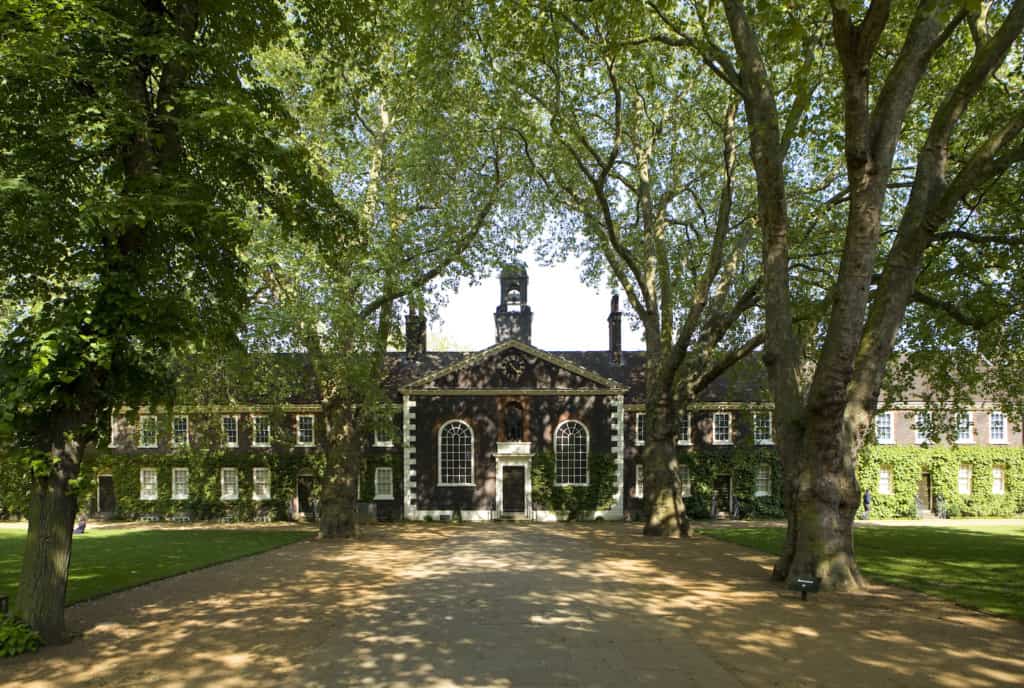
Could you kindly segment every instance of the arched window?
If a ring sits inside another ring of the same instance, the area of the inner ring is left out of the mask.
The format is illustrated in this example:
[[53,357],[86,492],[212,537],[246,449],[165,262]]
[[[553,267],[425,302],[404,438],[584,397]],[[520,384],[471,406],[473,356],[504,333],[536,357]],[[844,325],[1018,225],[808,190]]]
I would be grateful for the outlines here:
[[473,485],[473,434],[469,425],[464,422],[456,420],[444,424],[439,431],[439,485]]
[[518,285],[513,284],[512,288],[509,289],[506,294],[506,310],[509,312],[520,312],[522,307],[522,295],[518,288]]
[[516,402],[512,402],[505,405],[504,420],[504,435],[506,441],[515,442],[519,442],[523,440],[524,434],[523,430],[524,422],[524,416],[522,406]]
[[556,427],[554,438],[555,464],[555,484],[570,485],[588,485],[588,458],[589,436],[586,427],[578,421],[569,420],[563,422]]

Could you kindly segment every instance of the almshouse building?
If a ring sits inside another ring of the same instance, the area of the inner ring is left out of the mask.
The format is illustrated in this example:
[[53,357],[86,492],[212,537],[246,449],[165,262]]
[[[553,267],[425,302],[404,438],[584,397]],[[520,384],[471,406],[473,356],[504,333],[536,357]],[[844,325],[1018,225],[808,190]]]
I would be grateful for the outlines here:
[[[590,351],[544,351],[530,345],[532,318],[525,267],[513,265],[501,272],[499,304],[494,314],[496,344],[474,353],[427,352],[425,319],[412,313],[407,320],[407,350],[388,354],[385,386],[395,410],[392,426],[379,428],[365,443],[365,470],[359,485],[364,511],[383,519],[489,519],[638,518],[642,509],[643,467],[638,460],[644,447],[643,352],[621,351],[621,316],[615,296],[608,319],[609,347]],[[311,392],[273,403],[208,404],[169,410],[145,409],[113,419],[110,451],[96,460],[94,512],[124,516],[184,517],[305,517],[315,511],[322,426],[319,402]],[[877,415],[874,442],[861,460],[861,486],[872,491],[877,516],[914,516],[940,511],[981,515],[1011,514],[1024,510],[1024,439],[1001,410],[981,401],[960,417],[956,444],[929,443],[923,405],[912,401]],[[780,515],[779,464],[773,443],[772,407],[759,362],[751,359],[718,380],[679,420],[680,486],[691,515]]]

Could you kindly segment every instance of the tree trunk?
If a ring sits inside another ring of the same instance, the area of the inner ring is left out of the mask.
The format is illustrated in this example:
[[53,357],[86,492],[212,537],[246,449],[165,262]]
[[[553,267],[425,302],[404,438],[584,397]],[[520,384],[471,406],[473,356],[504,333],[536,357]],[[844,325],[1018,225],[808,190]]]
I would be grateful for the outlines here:
[[802,447],[795,453],[787,456],[787,447],[782,447],[784,461],[790,465],[784,472],[788,527],[784,548],[773,570],[773,577],[791,584],[798,578],[820,578],[822,590],[853,590],[861,588],[865,583],[854,558],[853,523],[861,499],[855,472],[858,443],[844,442],[844,435],[834,428],[843,421],[809,418],[808,431]]
[[33,480],[29,513],[29,527],[19,583],[14,605],[14,614],[38,631],[46,644],[56,644],[64,641],[64,611],[67,583],[71,558],[72,534],[78,501],[70,486],[72,480],[78,476],[82,451],[77,442],[68,439],[62,447],[53,447],[50,455],[58,459],[57,466],[46,476]]
[[357,508],[359,469],[361,461],[361,450],[354,409],[346,405],[324,409],[327,422],[327,447],[319,514],[320,537],[324,539],[335,538],[356,538],[359,534]]
[[646,536],[686,537],[691,534],[690,524],[685,512],[685,506],[678,481],[678,461],[674,444],[675,432],[675,420],[672,405],[663,400],[653,406],[648,403],[645,449],[643,456],[645,487],[645,504],[647,516],[643,532]]

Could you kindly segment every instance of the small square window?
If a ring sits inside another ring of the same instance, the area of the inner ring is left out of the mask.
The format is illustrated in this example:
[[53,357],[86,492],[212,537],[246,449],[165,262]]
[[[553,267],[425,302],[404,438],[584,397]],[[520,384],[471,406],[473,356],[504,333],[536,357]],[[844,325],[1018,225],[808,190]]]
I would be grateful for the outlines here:
[[238,477],[238,473],[237,468],[229,467],[221,468],[221,499],[227,501],[237,500],[239,496]]
[[172,500],[186,500],[189,496],[189,468],[176,467],[172,469]]
[[683,446],[691,445],[692,413],[686,413],[685,416],[680,416],[677,431],[677,444]]
[[271,438],[269,417],[265,416],[253,416],[253,446],[258,447],[269,447]]
[[222,426],[224,442],[226,447],[239,447],[239,440],[238,417],[231,415],[224,415],[222,418]]
[[1003,444],[1007,443],[1006,425],[1006,420],[1005,415],[1001,412],[992,412],[989,417],[990,438],[989,440],[991,444]]
[[189,443],[188,415],[179,415],[173,417],[172,424],[172,442],[175,447],[187,447]]
[[139,422],[140,431],[139,436],[139,448],[155,448],[158,446],[157,419],[156,415],[139,415]]
[[646,433],[645,426],[645,413],[640,412],[636,413],[635,426],[635,443],[637,446],[641,446],[645,445],[645,437]]
[[297,418],[297,444],[300,446],[311,446],[315,443],[314,424],[314,415],[299,415]]
[[253,467],[253,500],[257,501],[268,500],[271,496],[271,476],[270,469],[266,467]]
[[713,417],[713,444],[718,445],[723,445],[732,444],[731,421],[731,412],[716,412]]
[[375,494],[374,499],[381,500],[390,500],[394,498],[393,471],[392,467],[376,467],[374,477]]
[[758,445],[769,445],[773,444],[772,424],[772,412],[755,412],[753,415],[753,431],[754,443]]
[[878,444],[894,444],[893,419],[893,412],[882,412],[875,416],[875,436]]
[[140,500],[147,501],[155,501],[158,497],[158,474],[156,468],[142,468],[140,471]]

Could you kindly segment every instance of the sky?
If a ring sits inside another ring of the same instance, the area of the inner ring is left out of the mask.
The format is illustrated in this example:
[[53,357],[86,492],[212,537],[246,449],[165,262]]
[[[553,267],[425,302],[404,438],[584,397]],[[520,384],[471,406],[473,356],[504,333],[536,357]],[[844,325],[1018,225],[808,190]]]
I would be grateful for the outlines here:
[[[608,346],[608,319],[612,289],[597,290],[586,286],[580,280],[581,267],[578,260],[571,257],[563,264],[547,267],[539,265],[531,254],[524,257],[528,270],[528,304],[533,312],[531,345],[546,350],[606,350]],[[500,301],[499,277],[496,273],[473,286],[464,281],[456,293],[448,293],[448,303],[440,311],[440,321],[430,321],[428,328],[428,349],[477,350],[487,348],[495,343],[495,330],[493,314]],[[642,350],[643,342],[639,332],[631,329],[629,316],[624,316],[623,321],[623,350]],[[620,308],[625,311],[627,307],[624,295],[620,295]]]

